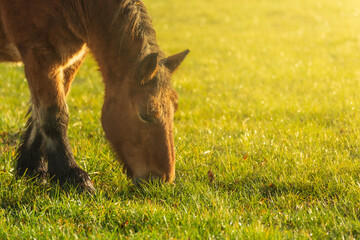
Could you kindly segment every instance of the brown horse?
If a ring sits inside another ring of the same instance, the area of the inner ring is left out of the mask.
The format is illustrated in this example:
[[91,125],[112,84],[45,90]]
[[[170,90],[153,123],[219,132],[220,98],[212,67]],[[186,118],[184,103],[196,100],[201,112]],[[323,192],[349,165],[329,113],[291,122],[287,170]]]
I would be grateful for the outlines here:
[[166,58],[157,43],[156,35],[149,16],[143,3],[137,0],[0,0],[0,61],[20,61],[24,63],[25,73],[31,93],[31,106],[25,132],[17,152],[16,172],[18,176],[49,176],[62,184],[66,182],[91,191],[94,189],[88,174],[78,166],[71,151],[67,135],[68,113],[66,98],[73,80],[88,50],[92,51],[100,68],[105,84],[105,94],[102,112],[102,124],[106,135],[115,151],[123,162],[125,170],[134,183],[152,178],[159,178],[164,181],[172,182],[175,174],[175,161],[173,131],[173,117],[177,107],[177,93],[171,88],[170,77],[187,55],[189,50]]

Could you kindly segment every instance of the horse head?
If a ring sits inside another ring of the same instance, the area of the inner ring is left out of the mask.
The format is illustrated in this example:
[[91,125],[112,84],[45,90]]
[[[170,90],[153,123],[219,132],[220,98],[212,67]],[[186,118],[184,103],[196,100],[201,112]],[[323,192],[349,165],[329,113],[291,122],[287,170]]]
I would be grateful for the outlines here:
[[173,130],[173,121],[175,112],[177,109],[177,93],[172,89],[170,80],[171,76],[181,63],[189,52],[188,50],[166,58],[161,58],[161,54],[155,52],[143,56],[124,79],[111,86],[110,90],[106,91],[104,105],[102,111],[102,123],[106,136],[109,140],[113,148],[124,164],[124,168],[135,184],[142,181],[147,181],[155,178],[165,182],[172,182],[175,177],[175,154]]

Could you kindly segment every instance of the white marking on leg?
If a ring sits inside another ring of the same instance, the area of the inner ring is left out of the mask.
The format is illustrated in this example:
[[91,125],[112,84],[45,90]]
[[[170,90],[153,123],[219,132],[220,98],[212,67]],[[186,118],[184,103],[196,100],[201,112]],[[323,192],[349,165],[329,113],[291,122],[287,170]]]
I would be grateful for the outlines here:
[[45,147],[47,150],[54,151],[58,148],[57,147],[56,141],[49,137],[45,134],[42,135],[44,135],[44,139]]
[[32,127],[29,138],[26,144],[28,148],[29,148],[34,141],[38,130],[37,125],[38,113],[37,109],[33,106],[31,108],[31,116],[30,116],[32,123]]
[[37,133],[37,129],[35,125],[35,122],[34,124],[33,122],[32,127],[29,138],[26,144],[27,144],[27,148],[31,148],[30,147],[34,141]]

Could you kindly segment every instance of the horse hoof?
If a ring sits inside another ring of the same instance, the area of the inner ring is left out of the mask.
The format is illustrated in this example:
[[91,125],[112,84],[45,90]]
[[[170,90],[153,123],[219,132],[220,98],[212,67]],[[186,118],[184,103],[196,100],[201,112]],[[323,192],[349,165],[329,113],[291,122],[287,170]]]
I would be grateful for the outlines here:
[[85,171],[78,167],[77,167],[70,169],[66,175],[62,175],[61,177],[57,177],[56,173],[53,178],[53,180],[58,180],[61,186],[70,185],[76,187],[76,189],[80,192],[87,192],[92,194],[97,192],[93,185],[89,176]]
[[95,194],[96,192],[96,190],[93,185],[91,181],[92,180],[88,180],[84,185],[79,185],[80,191],[83,192],[87,192],[91,194]]

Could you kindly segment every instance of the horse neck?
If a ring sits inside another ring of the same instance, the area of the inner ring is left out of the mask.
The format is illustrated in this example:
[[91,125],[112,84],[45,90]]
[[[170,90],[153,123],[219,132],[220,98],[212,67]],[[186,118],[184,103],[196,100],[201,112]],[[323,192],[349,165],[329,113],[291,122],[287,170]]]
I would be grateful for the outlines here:
[[[119,3],[113,0],[103,0],[85,1],[78,5],[81,9],[77,10],[78,14],[83,16],[74,20],[82,22],[82,26],[80,32],[82,32],[85,41],[94,55],[98,63],[105,82],[114,80],[119,81],[129,73],[143,56],[151,52],[160,52],[156,39],[155,33],[150,22],[147,27],[151,28],[149,32],[154,34],[150,36],[145,35],[130,37],[126,34],[129,28],[126,24],[127,22],[124,15],[119,14]],[[122,1],[126,2],[127,0]]]

